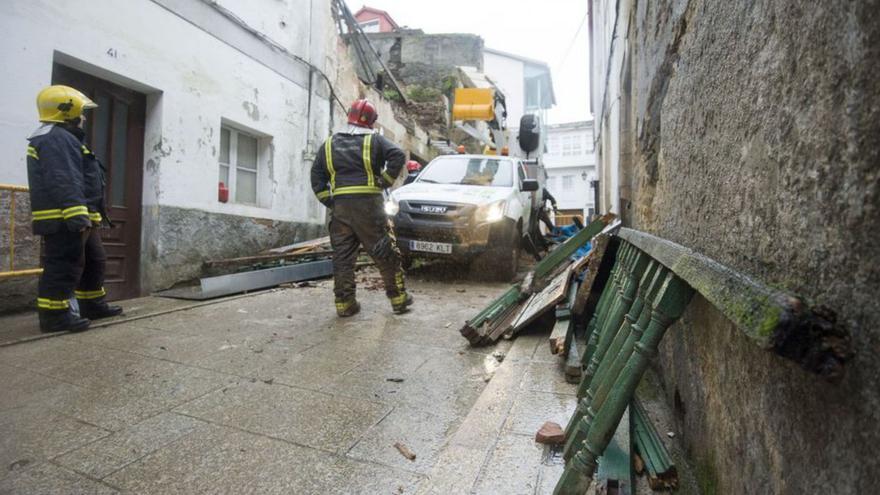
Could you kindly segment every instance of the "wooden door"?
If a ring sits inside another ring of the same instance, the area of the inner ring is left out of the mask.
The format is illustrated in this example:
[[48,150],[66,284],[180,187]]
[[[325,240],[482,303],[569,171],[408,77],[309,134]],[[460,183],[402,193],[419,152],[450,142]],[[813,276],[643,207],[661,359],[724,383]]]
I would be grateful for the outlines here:
[[114,224],[113,228],[105,228],[100,231],[107,254],[105,286],[110,300],[131,298],[140,295],[139,267],[140,261],[144,124],[146,100],[145,95],[59,64],[53,66],[53,84],[64,84],[80,90],[98,104],[98,108],[87,111],[85,128],[87,142],[90,148],[107,169],[107,187],[106,191],[108,215]]

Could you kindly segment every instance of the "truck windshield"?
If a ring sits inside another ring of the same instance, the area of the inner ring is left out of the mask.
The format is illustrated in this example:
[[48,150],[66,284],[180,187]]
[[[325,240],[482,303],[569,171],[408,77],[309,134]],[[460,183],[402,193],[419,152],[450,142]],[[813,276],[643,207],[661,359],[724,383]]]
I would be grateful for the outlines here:
[[444,157],[431,162],[420,175],[416,182],[448,184],[472,185],[501,187],[511,187],[513,183],[512,165],[511,161],[488,157],[461,156],[463,157]]

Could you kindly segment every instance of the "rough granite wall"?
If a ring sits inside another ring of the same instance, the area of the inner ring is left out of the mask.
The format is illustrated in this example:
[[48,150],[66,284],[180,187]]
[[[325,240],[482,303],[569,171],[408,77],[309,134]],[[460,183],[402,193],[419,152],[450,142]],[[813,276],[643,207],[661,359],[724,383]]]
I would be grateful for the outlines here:
[[372,33],[368,35],[371,42],[380,54],[384,62],[401,82],[407,85],[414,84],[438,88],[442,79],[455,74],[457,66],[472,66],[482,70],[483,62],[483,40],[479,36],[471,34],[425,34],[418,30],[410,30],[391,33]]
[[880,274],[880,1],[845,2],[794,0],[735,2],[720,0],[635,0],[627,44],[633,99],[621,103],[631,119],[631,172],[623,175],[630,207],[625,216],[634,226],[687,246],[776,287],[780,287],[833,309],[851,330],[857,353],[842,384],[829,384],[755,347],[702,298],[696,298],[682,320],[665,338],[659,363],[689,451],[698,464],[700,481],[706,493],[828,493],[843,494],[874,493],[880,483],[880,464],[876,451],[880,436]]
[[318,237],[325,233],[324,225],[277,221],[233,215],[220,214],[168,206],[158,206],[157,243],[141,255],[148,257],[146,264],[151,268],[143,274],[144,287],[149,291],[167,288],[177,283],[198,277],[202,272],[202,263],[208,260],[253,255],[267,249]]
[[[40,263],[40,237],[32,235],[29,195],[25,193],[15,193],[15,234],[14,266],[15,270],[38,268]],[[38,278],[34,276],[0,280],[0,314],[20,309],[35,304]],[[0,247],[0,271],[8,271],[10,267],[10,227],[11,193],[7,191],[0,191]]]

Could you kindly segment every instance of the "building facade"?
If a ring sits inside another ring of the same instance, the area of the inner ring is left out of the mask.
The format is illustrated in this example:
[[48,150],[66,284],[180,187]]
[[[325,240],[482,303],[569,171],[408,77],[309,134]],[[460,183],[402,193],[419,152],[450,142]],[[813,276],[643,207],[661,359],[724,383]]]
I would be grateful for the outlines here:
[[483,59],[483,72],[499,87],[506,97],[508,127],[515,129],[519,127],[520,120],[523,115],[530,114],[538,115],[542,123],[547,124],[546,111],[556,103],[549,66],[544,62],[485,47],[482,51]]
[[354,17],[362,29],[365,33],[390,33],[400,28],[390,15],[385,11],[366,6],[364,6],[354,14]]
[[[323,235],[326,210],[313,198],[308,173],[316,149],[331,132],[345,125],[345,105],[359,96],[370,96],[381,110],[379,128],[390,137],[422,148],[428,137],[410,124],[402,124],[378,94],[358,81],[332,17],[330,2],[315,0],[286,0],[274,2],[205,2],[197,0],[97,0],[89,2],[59,1],[7,1],[0,25],[8,37],[3,49],[3,67],[11,76],[0,81],[7,103],[0,125],[0,149],[8,158],[0,170],[0,183],[27,185],[25,152],[27,136],[37,127],[35,96],[40,89],[50,84],[67,84],[85,91],[101,106],[91,113],[87,131],[91,146],[108,168],[109,212],[116,227],[102,231],[108,254],[108,290],[113,298],[133,297],[198,276],[204,260],[252,254],[267,248]],[[28,215],[17,211],[16,266],[27,269],[37,265],[38,240],[29,235]],[[33,298],[32,281],[0,284],[3,300]],[[28,208],[19,194],[18,209]]]
[[591,217],[595,210],[592,182],[596,176],[596,168],[592,121],[547,125],[547,150],[544,154],[544,164],[547,175],[545,186],[556,199],[561,216],[579,215],[582,219]]

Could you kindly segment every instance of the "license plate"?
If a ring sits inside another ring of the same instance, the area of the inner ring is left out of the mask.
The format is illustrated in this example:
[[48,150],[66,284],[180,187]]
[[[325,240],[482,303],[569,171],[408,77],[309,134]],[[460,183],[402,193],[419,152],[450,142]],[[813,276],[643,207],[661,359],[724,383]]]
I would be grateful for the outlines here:
[[414,241],[410,241],[410,249],[413,251],[418,251],[434,253],[448,254],[452,254],[452,244],[448,243],[444,243],[421,241]]

